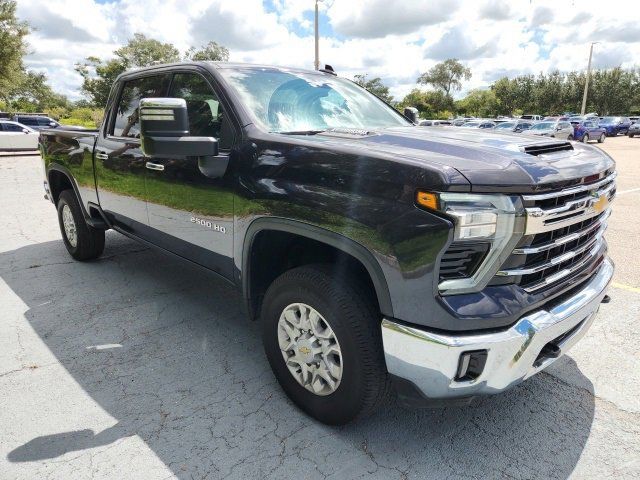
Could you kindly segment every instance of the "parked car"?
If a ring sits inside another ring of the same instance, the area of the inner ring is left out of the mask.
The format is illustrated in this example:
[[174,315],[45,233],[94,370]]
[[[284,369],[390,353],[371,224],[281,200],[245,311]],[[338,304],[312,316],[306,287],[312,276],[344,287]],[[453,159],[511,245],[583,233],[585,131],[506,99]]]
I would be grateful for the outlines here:
[[544,116],[540,115],[522,115],[520,118],[523,120],[538,121],[542,120]]
[[0,151],[20,151],[37,150],[39,133],[36,131],[26,126],[16,122],[7,120],[0,120]]
[[589,120],[575,120],[573,119],[570,121],[574,129],[573,135],[575,140],[586,143],[592,140],[597,140],[598,143],[603,143],[606,137],[606,132],[604,128],[599,126],[597,119],[593,118]]
[[471,128],[490,129],[495,128],[496,124],[495,122],[487,120],[472,120],[474,121],[469,121],[460,126],[467,128]]
[[628,135],[631,139],[635,136],[640,136],[640,122],[638,122],[631,125],[628,130]]
[[632,123],[633,124],[638,123],[638,122],[640,119],[640,117],[636,116],[630,116],[629,118]]
[[40,130],[46,128],[56,128],[60,126],[58,122],[51,118],[46,116],[36,115],[18,115],[13,117],[13,120],[29,127],[35,130]]
[[418,126],[445,126],[450,125],[453,123],[451,121],[445,120],[435,120],[428,119],[424,120],[420,120],[418,123]]
[[516,120],[512,121],[502,122],[495,126],[495,130],[506,131],[510,131],[518,133],[527,130],[533,126],[535,122],[531,121],[523,120]]
[[630,119],[631,118],[618,116],[619,117],[604,117],[599,120],[599,125],[604,128],[607,136],[615,136],[620,133],[624,135],[627,134],[632,123]]
[[[401,401],[412,405],[469,401],[475,396],[502,392],[548,367],[588,332],[614,272],[603,236],[615,191],[615,161],[598,148],[548,138],[484,132],[480,129],[420,128],[360,86],[325,71],[207,62],[184,62],[138,69],[119,75],[111,89],[102,127],[94,131],[51,129],[40,132],[45,193],[56,209],[63,244],[72,258],[85,262],[102,255],[106,230],[110,229],[203,266],[243,293],[237,295],[250,319],[259,321],[265,353],[278,382],[295,405],[323,423],[342,424],[375,411],[395,388]],[[235,376],[263,374],[262,355],[238,346],[237,355],[251,355],[254,367]],[[208,335],[216,335],[216,323],[210,321]],[[92,273],[99,275],[100,262],[91,265]]]
[[532,126],[527,132],[528,134],[553,137],[565,140],[574,140],[574,129],[570,122],[566,121],[558,120],[556,121],[543,121]]

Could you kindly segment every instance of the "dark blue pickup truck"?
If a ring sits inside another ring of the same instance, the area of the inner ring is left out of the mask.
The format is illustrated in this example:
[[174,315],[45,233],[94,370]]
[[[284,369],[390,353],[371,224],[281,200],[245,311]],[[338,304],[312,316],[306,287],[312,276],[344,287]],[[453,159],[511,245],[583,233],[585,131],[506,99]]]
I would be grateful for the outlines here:
[[226,63],[195,62],[156,66],[120,75],[112,88],[102,126],[96,131],[53,129],[41,132],[40,145],[45,168],[44,188],[57,211],[64,244],[72,257],[85,262],[101,256],[107,228],[205,267],[242,291],[248,317],[261,322],[265,353],[279,383],[296,405],[317,419],[330,424],[342,424],[376,409],[394,390],[406,404],[465,403],[477,395],[499,393],[547,367],[585,335],[593,320],[614,272],[603,236],[615,191],[615,163],[606,153],[587,145],[553,139],[479,130],[418,127],[369,92],[331,72]]

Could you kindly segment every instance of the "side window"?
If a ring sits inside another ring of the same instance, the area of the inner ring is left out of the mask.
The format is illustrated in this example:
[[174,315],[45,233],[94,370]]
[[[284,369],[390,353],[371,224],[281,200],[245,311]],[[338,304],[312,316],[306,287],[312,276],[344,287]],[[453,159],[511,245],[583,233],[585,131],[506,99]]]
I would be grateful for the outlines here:
[[16,124],[10,123],[3,123],[4,129],[6,131],[17,132],[21,132],[23,128],[23,127],[20,126]]
[[23,117],[19,117],[18,122],[23,124],[24,125],[33,126],[37,126],[37,118]]
[[138,108],[140,99],[152,97],[166,97],[170,76],[168,75],[159,75],[155,76],[144,77],[128,81],[124,84],[118,101],[116,113],[112,128],[110,133],[115,136],[120,137],[140,138]]
[[233,143],[233,130],[228,117],[215,93],[202,76],[194,73],[179,73],[174,75],[169,97],[176,98],[182,98],[186,101],[188,112],[190,132],[191,136],[204,136],[217,138],[220,150],[229,150]]

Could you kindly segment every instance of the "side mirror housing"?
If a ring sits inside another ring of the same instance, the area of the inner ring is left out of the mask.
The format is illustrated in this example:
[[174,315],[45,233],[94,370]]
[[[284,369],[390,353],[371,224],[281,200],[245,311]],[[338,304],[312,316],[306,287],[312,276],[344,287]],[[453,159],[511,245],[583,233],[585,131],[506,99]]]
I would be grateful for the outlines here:
[[209,157],[218,155],[218,144],[217,139],[210,137],[195,137],[189,136],[189,121],[186,100],[179,98],[142,98],[139,104],[141,149],[146,157],[163,157],[186,156]]
[[416,124],[418,121],[418,110],[414,107],[405,107],[403,114],[408,119],[413,123]]
[[28,129],[24,128],[23,127],[22,132],[26,134],[30,133],[30,131]]

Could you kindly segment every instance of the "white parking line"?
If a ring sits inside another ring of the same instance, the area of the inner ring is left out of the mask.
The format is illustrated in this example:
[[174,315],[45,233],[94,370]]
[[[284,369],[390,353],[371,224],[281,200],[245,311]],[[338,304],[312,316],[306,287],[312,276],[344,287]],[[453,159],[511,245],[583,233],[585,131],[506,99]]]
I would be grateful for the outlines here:
[[629,189],[631,190],[620,191],[616,192],[616,195],[620,195],[628,193],[637,192],[635,191],[640,191],[640,188]]

